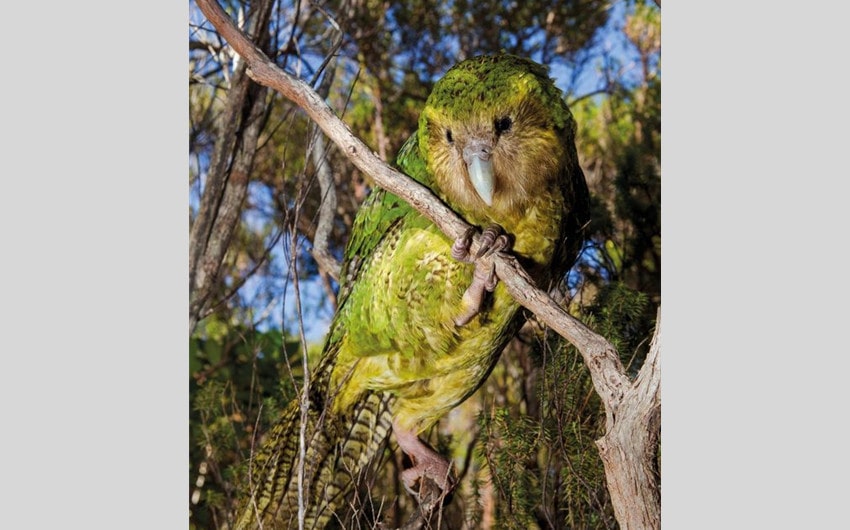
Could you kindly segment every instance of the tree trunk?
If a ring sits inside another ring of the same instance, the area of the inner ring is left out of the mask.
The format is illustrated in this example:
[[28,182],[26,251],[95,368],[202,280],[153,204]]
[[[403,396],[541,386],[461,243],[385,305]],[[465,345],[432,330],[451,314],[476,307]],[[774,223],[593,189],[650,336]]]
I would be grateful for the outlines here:
[[[190,229],[189,282],[190,289],[189,328],[190,334],[212,305],[217,280],[232,236],[239,222],[257,149],[259,135],[265,125],[268,109],[267,88],[253,82],[247,74],[247,66],[244,61],[239,61],[232,78],[225,107],[221,114],[220,125],[198,212]],[[265,0],[254,6],[249,14],[256,44],[265,49],[269,46],[268,23],[274,1]]]
[[661,420],[660,397],[660,371],[659,367],[661,323],[659,310],[656,325],[656,331],[646,360],[637,378],[625,393],[617,408],[618,413],[604,436],[596,442],[603,462],[609,491],[616,518],[622,530],[660,529],[660,469],[658,455]]

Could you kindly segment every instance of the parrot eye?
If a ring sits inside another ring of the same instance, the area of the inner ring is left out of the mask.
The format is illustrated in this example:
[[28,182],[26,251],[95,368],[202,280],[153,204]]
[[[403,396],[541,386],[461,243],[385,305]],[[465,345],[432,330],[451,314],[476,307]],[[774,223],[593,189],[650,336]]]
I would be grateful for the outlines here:
[[453,138],[452,133],[450,129],[447,129],[446,132],[446,138],[449,143],[453,143]]
[[506,116],[499,118],[494,121],[494,127],[497,134],[501,134],[510,130],[512,125],[512,121],[510,117]]

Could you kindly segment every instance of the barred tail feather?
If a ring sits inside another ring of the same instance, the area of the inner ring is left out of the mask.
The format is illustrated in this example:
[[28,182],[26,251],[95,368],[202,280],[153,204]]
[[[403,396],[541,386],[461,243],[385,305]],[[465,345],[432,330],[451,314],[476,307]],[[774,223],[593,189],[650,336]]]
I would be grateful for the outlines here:
[[[357,484],[365,475],[388,439],[392,420],[389,408],[392,398],[389,394],[366,393],[348,413],[339,416],[325,409],[325,403],[319,397],[312,399],[306,421],[306,451],[303,486],[305,505],[305,529],[322,529],[335,522],[344,520],[349,507],[347,498]],[[294,399],[278,422],[271,430],[259,453],[254,457],[248,477],[250,492],[245,505],[240,507],[235,529],[272,528],[298,528],[298,473],[301,414],[300,403]]]
[[315,509],[309,511],[314,518],[308,517],[305,528],[325,528],[331,520],[343,522],[345,513],[350,505],[347,500],[355,485],[364,479],[389,437],[392,419],[389,409],[391,397],[387,394],[368,393],[355,406],[350,416],[345,419],[345,431],[341,433],[338,442],[322,464],[318,480],[314,483],[313,498]]

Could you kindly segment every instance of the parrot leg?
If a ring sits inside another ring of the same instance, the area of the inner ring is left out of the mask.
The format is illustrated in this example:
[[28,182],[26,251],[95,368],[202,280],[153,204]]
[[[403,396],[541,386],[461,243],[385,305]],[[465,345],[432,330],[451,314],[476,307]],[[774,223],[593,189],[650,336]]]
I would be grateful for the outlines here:
[[510,239],[498,225],[491,225],[482,232],[480,249],[474,257],[470,254],[472,236],[475,232],[474,228],[469,229],[466,233],[455,241],[451,249],[451,255],[456,260],[469,263],[475,263],[473,281],[464,293],[461,305],[466,309],[453,320],[458,327],[466,324],[480,312],[484,300],[485,292],[492,292],[498,281],[493,264],[483,265],[478,259],[498,251],[510,250],[512,245]]
[[454,480],[451,474],[450,464],[445,458],[419,439],[416,433],[402,429],[393,421],[393,431],[400,448],[410,457],[413,462],[414,466],[403,471],[401,477],[406,489],[413,495],[417,495],[417,481],[421,489],[423,485],[423,480],[427,478],[434,482],[442,491],[445,496],[454,486]]

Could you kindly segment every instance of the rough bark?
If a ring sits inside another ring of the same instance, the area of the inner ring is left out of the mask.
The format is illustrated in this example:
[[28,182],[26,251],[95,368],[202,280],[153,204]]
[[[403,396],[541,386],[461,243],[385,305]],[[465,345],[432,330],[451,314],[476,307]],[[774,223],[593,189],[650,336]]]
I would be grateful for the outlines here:
[[609,491],[616,518],[622,530],[660,529],[660,469],[658,463],[658,449],[660,441],[661,414],[660,403],[660,356],[661,316],[658,311],[655,333],[645,362],[635,381],[629,385],[618,407],[619,415],[612,418],[605,435],[596,442],[603,462]]
[[[498,252],[485,259],[493,260],[499,278],[518,302],[531,311],[543,322],[576,346],[590,372],[595,390],[602,400],[606,414],[606,434],[597,443],[603,461],[614,510],[621,529],[660,529],[660,488],[657,455],[660,434],[660,314],[650,353],[637,378],[632,382],[626,374],[616,349],[604,338],[570,315],[544,292],[534,286],[513,256]],[[361,171],[372,176],[377,184],[402,198],[435,223],[449,238],[456,239],[467,231],[468,225],[427,189],[386,164],[360,140],[349,129],[308,85],[281,70],[241,33],[214,0],[198,0],[198,6],[220,33],[247,62],[249,76],[259,83],[274,89],[303,109],[309,116]],[[479,243],[477,235],[472,244],[472,254],[477,252]]]
[[[242,60],[236,68],[220,120],[220,126],[198,211],[190,230],[189,281],[190,290],[189,333],[193,331],[199,320],[203,318],[214,301],[213,296],[224,258],[238,223],[247,192],[249,179],[256,154],[259,136],[264,126],[268,110],[267,87],[252,83],[246,72],[247,66]],[[248,19],[252,21],[251,30],[260,46],[267,47],[271,41],[267,29],[274,1],[263,0],[253,5]]]

